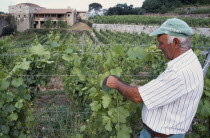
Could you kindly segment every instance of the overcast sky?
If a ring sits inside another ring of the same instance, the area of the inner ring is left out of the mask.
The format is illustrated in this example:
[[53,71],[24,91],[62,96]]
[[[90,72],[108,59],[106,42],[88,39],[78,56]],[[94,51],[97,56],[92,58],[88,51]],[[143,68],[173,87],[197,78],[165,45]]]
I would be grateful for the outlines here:
[[100,3],[103,7],[103,8],[107,9],[110,7],[112,7],[119,3],[126,3],[129,5],[134,5],[134,7],[141,7],[144,0],[0,0],[0,11],[7,12],[8,12],[8,6],[11,5],[15,5],[21,3],[33,3],[38,5],[42,7],[51,8],[57,8],[57,9],[61,8],[65,8],[70,7],[79,10],[88,10],[88,5],[91,3],[95,2]]

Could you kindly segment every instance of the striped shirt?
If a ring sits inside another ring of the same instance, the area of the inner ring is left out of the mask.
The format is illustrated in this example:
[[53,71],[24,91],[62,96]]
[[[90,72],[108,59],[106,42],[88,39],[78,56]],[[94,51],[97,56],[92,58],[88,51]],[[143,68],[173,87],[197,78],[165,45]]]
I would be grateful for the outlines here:
[[187,132],[194,117],[201,97],[202,95],[204,82],[203,77],[203,73],[202,68],[198,59],[191,49],[176,58],[168,62],[166,70],[155,79],[151,81],[145,85],[141,87],[139,87],[139,91],[144,103],[142,111],[142,116],[143,122],[153,130],[160,133],[167,134],[183,134]]

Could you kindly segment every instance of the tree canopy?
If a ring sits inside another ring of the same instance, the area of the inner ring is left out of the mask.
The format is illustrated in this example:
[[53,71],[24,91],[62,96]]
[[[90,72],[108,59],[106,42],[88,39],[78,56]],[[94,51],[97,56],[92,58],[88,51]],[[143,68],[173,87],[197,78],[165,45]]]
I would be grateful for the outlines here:
[[181,2],[178,0],[145,0],[143,3],[142,8],[145,9],[146,12],[149,13],[147,12],[152,13],[165,13],[176,8],[177,7],[181,6]]
[[101,4],[97,3],[92,3],[90,4],[89,5],[89,10],[87,11],[90,11],[94,9],[96,11],[100,10],[103,6]]
[[181,3],[186,4],[210,4],[210,0],[179,0]]
[[145,0],[143,3],[142,8],[148,13],[165,13],[183,5],[190,4],[210,4],[210,0]]
[[116,6],[112,7],[109,8],[107,12],[107,15],[126,15],[137,14],[141,14],[142,11],[141,8],[134,8],[133,5],[128,5],[125,3],[123,4],[117,4]]

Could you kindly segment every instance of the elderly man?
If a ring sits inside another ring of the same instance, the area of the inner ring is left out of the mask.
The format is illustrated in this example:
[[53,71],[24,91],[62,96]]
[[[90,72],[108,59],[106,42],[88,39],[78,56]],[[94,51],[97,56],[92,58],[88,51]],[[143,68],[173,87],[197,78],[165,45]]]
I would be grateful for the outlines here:
[[194,117],[203,91],[203,85],[204,85],[202,68],[198,59],[196,55],[192,52],[191,46],[190,37],[193,33],[191,29],[185,22],[177,18],[173,18],[166,21],[156,30],[149,35],[152,36],[157,35],[157,39],[159,43],[157,48],[161,49],[166,58],[170,60],[167,64],[166,70],[155,79],[151,81],[143,86],[136,87],[132,87],[126,84],[121,80],[115,76],[111,75],[105,79],[105,83],[109,88],[113,88],[119,91],[122,95],[128,99],[137,103],[143,102],[144,106],[142,110],[142,118],[144,125],[144,127],[140,134],[140,138],[168,137],[169,138],[184,138],[186,132],[187,132]]

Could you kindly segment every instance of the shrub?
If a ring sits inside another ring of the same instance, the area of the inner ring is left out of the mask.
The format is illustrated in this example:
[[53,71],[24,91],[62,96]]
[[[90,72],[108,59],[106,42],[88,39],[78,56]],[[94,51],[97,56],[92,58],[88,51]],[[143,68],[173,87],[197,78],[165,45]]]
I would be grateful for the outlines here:
[[8,27],[4,27],[2,31],[2,36],[9,35],[13,34],[15,31],[15,27],[11,26],[6,26]]
[[44,27],[47,28],[51,28],[53,25],[52,21],[50,20],[52,19],[48,19],[48,20],[44,22]]
[[92,25],[93,23],[89,21],[87,21],[87,25],[92,28]]
[[65,21],[58,21],[57,25],[59,29],[60,28],[67,28],[68,25],[67,24]]
[[210,9],[198,9],[193,11],[189,12],[192,14],[206,14],[210,13]]

